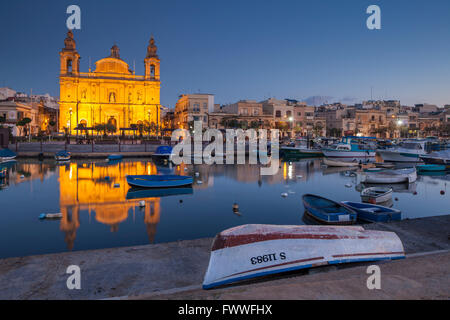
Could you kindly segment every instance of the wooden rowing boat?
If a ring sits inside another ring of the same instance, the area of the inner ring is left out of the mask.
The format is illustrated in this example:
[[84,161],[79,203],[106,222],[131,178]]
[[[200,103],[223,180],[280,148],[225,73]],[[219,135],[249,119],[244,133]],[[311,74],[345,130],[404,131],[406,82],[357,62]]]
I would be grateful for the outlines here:
[[401,220],[401,211],[396,209],[389,208],[384,206],[357,202],[343,201],[342,204],[349,207],[357,213],[359,220],[370,222],[385,222],[396,221]]
[[406,182],[411,183],[415,182],[417,179],[417,173],[415,168],[407,168],[403,169],[390,170],[388,169],[375,172],[364,172],[361,176],[361,182],[366,183],[378,183],[382,184],[397,183],[402,183]]
[[180,187],[185,186],[192,185],[193,181],[193,178],[189,176],[173,175],[126,175],[127,182],[130,186],[134,187],[143,188],[163,188]]
[[209,264],[204,279],[203,288],[208,289],[227,284],[273,274],[324,265],[368,261],[399,259],[405,257],[404,250],[402,243],[396,234],[392,232],[365,230],[360,226],[307,226],[243,225],[223,231],[216,236],[212,246]]
[[366,188],[361,191],[361,198],[362,202],[364,202],[374,204],[383,203],[388,201],[393,198],[392,197],[393,189],[391,188],[375,187],[369,187],[371,188]]
[[302,197],[305,210],[305,213],[314,219],[324,224],[333,224],[337,225],[350,224],[356,223],[357,217],[355,212],[339,203],[316,195],[307,194]]

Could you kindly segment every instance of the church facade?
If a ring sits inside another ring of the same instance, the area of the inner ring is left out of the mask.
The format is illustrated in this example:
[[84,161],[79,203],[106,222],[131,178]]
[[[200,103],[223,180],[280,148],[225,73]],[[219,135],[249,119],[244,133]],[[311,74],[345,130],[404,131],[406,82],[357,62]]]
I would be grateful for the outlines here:
[[80,72],[79,67],[80,56],[76,49],[76,45],[72,31],[69,30],[60,54],[60,98],[59,131],[69,132],[73,135],[82,133],[83,129],[92,130],[99,125],[108,125],[109,132],[116,134],[141,126],[146,126],[156,132],[160,127],[160,62],[153,36],[150,40],[144,61],[145,65],[145,76],[136,75],[126,62],[120,58],[119,49],[115,44],[111,49],[111,55],[96,62],[94,71]]

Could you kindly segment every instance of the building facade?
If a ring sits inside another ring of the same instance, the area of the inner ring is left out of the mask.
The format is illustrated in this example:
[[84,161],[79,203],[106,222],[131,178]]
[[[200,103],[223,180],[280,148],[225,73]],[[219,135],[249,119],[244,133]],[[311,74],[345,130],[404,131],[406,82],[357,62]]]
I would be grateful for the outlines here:
[[93,128],[99,124],[105,124],[110,126],[110,132],[117,133],[128,130],[136,125],[151,125],[160,127],[160,63],[154,39],[151,38],[144,61],[145,65],[145,75],[141,76],[135,74],[128,64],[120,58],[118,45],[114,45],[109,56],[96,62],[94,71],[80,72],[79,67],[80,56],[76,49],[76,45],[72,31],[69,31],[64,42],[65,46],[60,53],[60,103],[59,130],[75,134],[79,131],[75,128]]
[[200,93],[196,94],[186,94],[180,95],[175,107],[175,117],[176,127],[182,129],[187,129],[191,126],[193,121],[202,121],[204,127],[208,127],[208,115],[214,112],[215,105],[214,104],[214,95],[210,94],[203,94]]

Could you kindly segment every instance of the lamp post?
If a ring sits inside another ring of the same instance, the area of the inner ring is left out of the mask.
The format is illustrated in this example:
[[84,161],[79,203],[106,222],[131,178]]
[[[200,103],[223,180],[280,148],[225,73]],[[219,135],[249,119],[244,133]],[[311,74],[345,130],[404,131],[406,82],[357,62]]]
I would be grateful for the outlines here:
[[70,114],[69,121],[69,137],[71,134],[71,129],[72,115],[73,111],[72,113],[72,109],[70,106],[69,111],[69,116]]

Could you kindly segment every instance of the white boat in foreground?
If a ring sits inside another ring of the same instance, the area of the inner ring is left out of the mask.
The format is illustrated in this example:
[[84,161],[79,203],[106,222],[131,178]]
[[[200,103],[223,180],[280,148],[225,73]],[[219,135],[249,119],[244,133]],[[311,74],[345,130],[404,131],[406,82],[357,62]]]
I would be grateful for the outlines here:
[[323,265],[367,261],[398,259],[405,257],[404,249],[401,241],[395,233],[390,232],[367,230],[360,226],[309,226],[305,225],[293,226],[261,225],[242,225],[224,231],[218,234],[213,243],[209,264],[203,283],[203,288],[207,289],[239,281],[246,280],[267,275]]
[[364,172],[361,177],[361,182],[366,183],[386,184],[395,183],[414,183],[417,179],[417,173],[415,168],[407,168],[403,169],[390,170],[388,169],[385,170],[368,172]]

